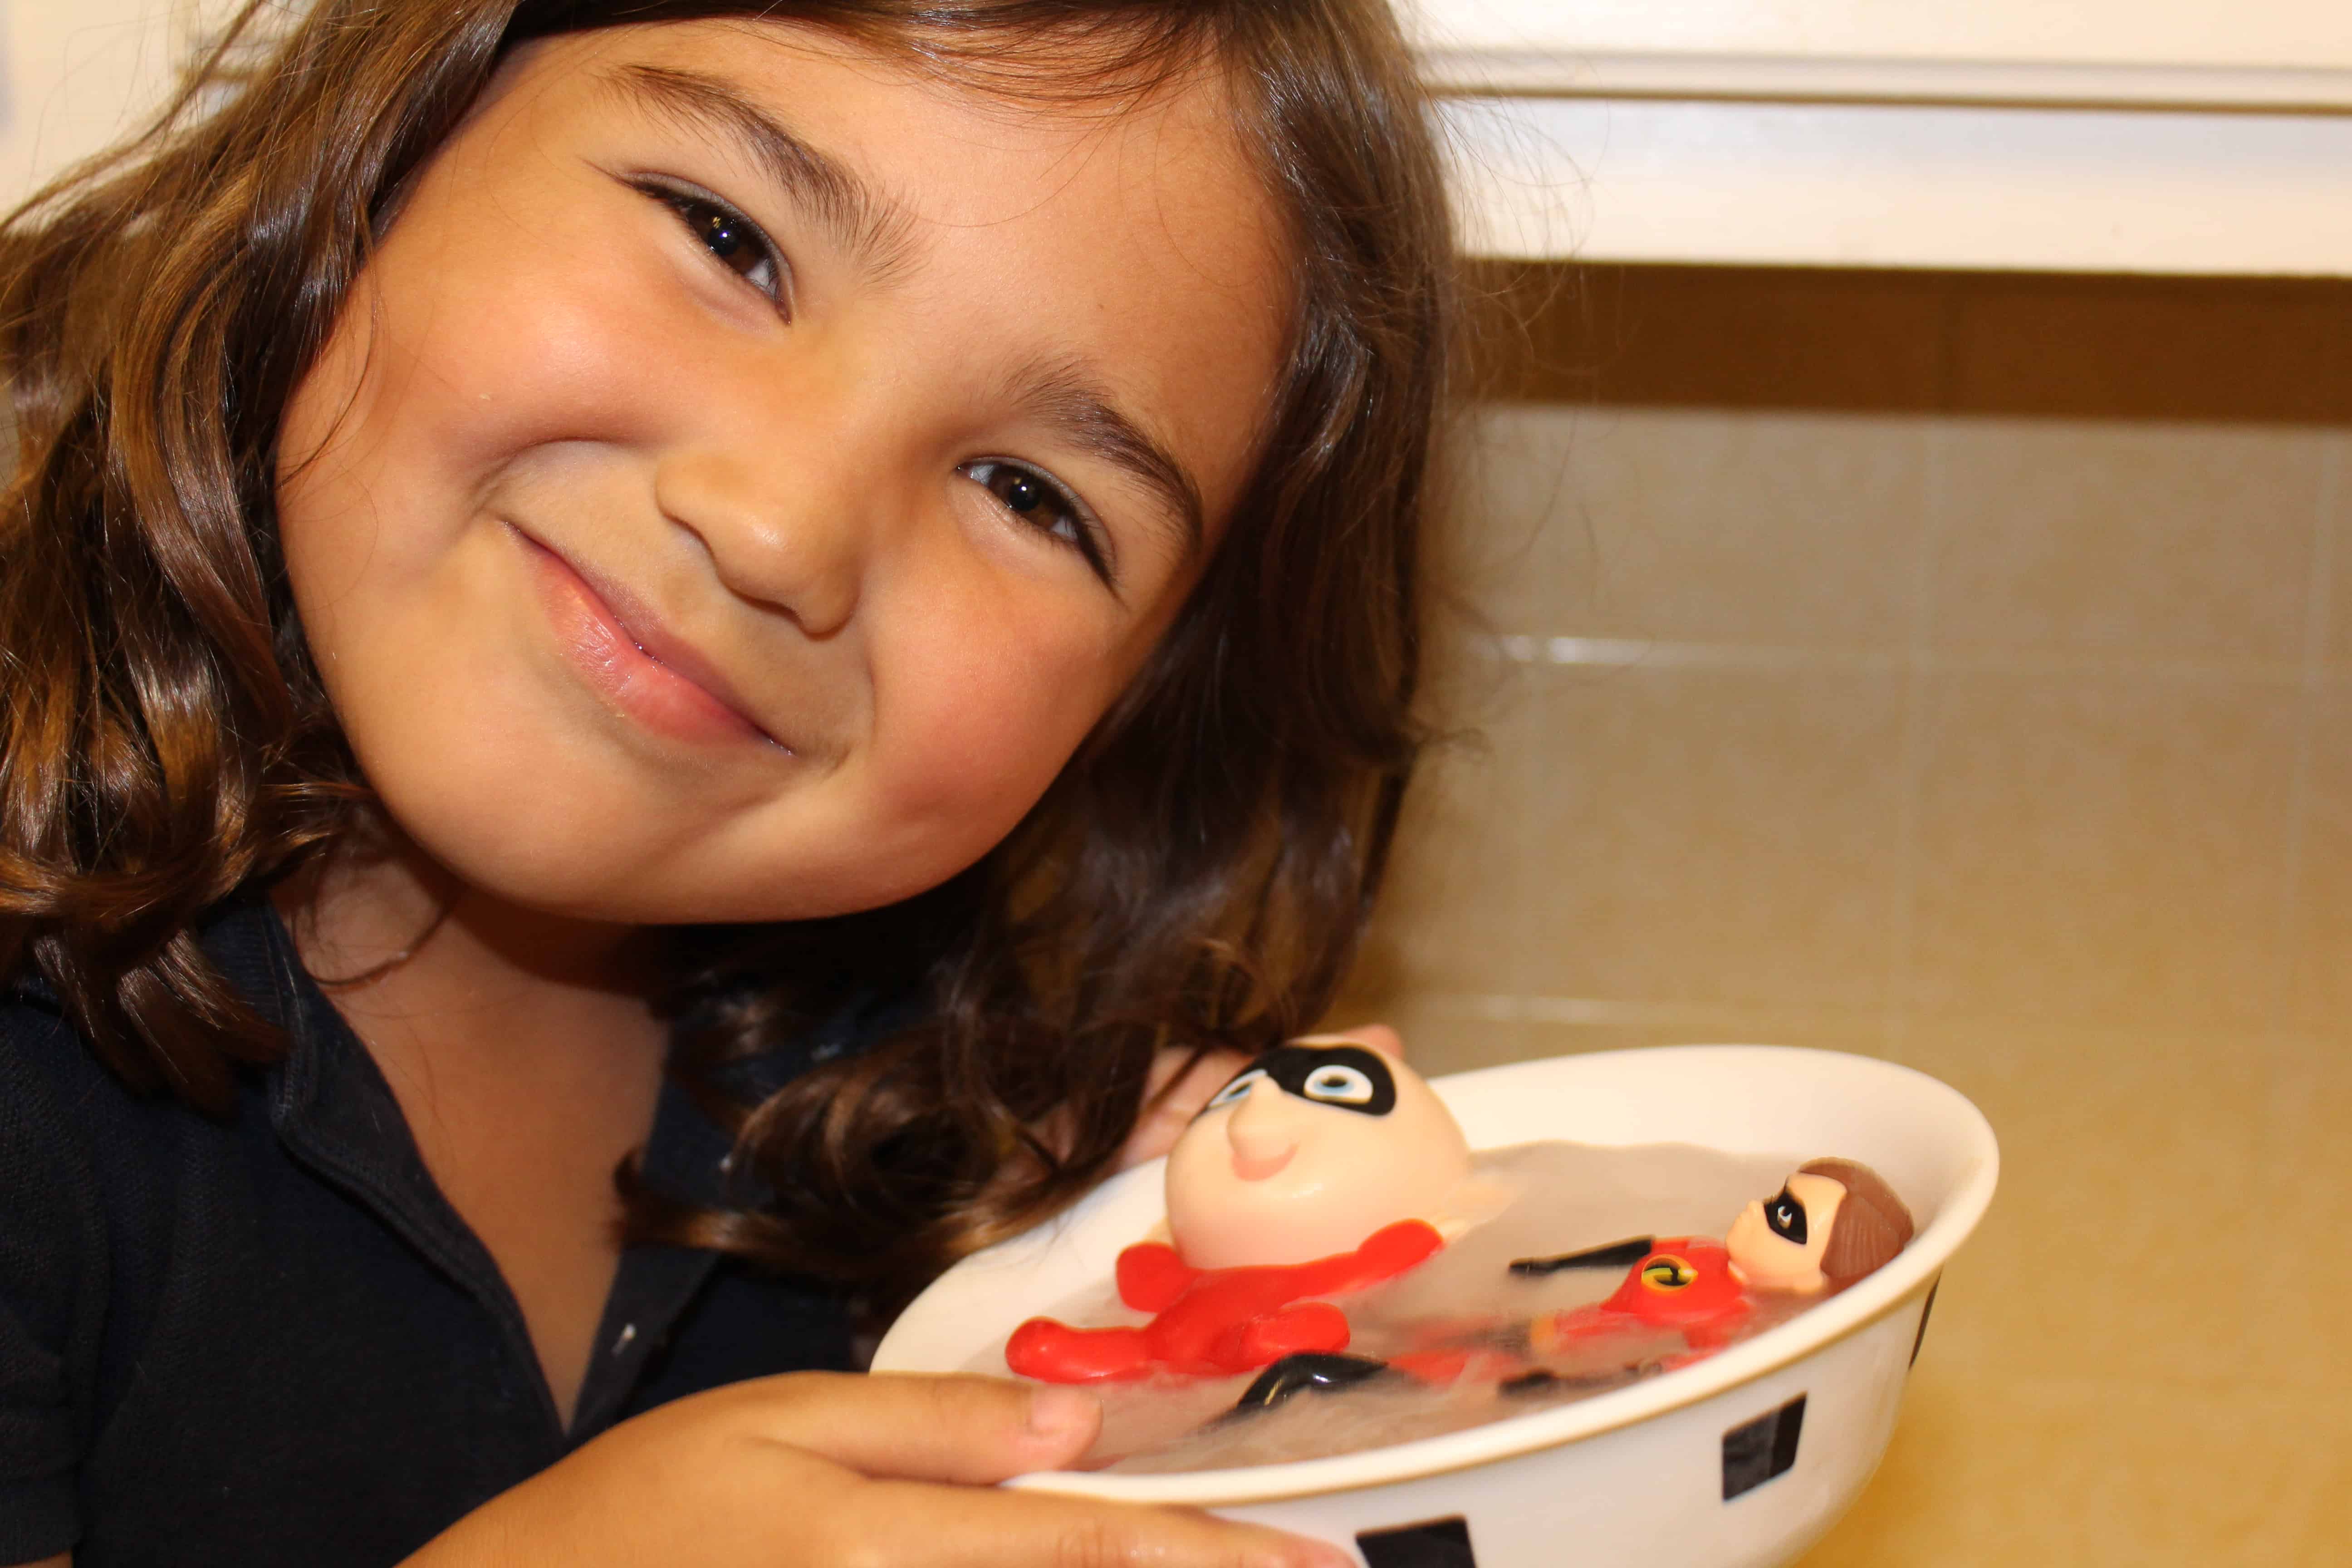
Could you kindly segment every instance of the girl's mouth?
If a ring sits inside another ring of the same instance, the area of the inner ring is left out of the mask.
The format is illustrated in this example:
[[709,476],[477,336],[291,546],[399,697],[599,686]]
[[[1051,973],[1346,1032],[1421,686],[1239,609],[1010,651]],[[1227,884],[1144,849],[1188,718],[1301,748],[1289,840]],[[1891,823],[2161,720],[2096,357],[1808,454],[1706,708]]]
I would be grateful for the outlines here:
[[790,749],[753,720],[724,678],[698,650],[669,635],[654,616],[614,583],[595,583],[568,560],[512,523],[509,524],[529,563],[562,651],[598,696],[648,728],[674,739],[707,745],[757,742],[790,752]]

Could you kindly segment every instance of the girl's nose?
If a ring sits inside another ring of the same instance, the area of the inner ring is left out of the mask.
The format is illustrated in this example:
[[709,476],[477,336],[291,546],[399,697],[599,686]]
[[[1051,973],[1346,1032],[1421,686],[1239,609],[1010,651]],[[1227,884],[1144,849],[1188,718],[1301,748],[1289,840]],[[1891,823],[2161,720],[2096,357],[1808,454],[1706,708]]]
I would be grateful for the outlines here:
[[721,581],[733,594],[790,615],[807,637],[824,638],[842,629],[856,611],[866,564],[867,528],[856,491],[828,481],[825,471],[807,471],[782,452],[771,458],[708,447],[666,458],[656,476],[657,502],[665,516],[699,539]]

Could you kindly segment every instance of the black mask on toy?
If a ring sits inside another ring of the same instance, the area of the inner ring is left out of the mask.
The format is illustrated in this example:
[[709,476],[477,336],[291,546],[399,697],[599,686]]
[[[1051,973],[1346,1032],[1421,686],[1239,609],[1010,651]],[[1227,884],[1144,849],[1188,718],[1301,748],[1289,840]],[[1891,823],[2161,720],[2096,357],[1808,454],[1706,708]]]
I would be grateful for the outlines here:
[[1808,1243],[1808,1216],[1804,1205],[1785,1185],[1780,1192],[1764,1204],[1764,1216],[1768,1226],[1773,1234],[1801,1247]]
[[1350,1044],[1319,1045],[1286,1044],[1263,1054],[1213,1097],[1202,1110],[1230,1104],[1246,1095],[1256,1081],[1268,1079],[1285,1092],[1316,1104],[1372,1116],[1385,1116],[1396,1106],[1396,1083],[1386,1063],[1375,1051]]

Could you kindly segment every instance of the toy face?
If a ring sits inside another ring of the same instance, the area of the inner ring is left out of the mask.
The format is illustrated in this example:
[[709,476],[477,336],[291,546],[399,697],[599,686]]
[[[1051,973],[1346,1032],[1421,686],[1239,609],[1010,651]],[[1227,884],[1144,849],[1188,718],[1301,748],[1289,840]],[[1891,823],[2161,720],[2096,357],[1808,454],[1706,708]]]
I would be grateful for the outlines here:
[[1168,1218],[1175,1246],[1188,1265],[1207,1268],[1301,1262],[1351,1250],[1384,1225],[1434,1215],[1470,1172],[1467,1144],[1452,1117],[1423,1080],[1402,1062],[1352,1040],[1308,1038],[1284,1046],[1261,1057],[1215,1095],[1175,1144],[1167,1169]]
[[1799,1173],[1790,1176],[1778,1194],[1748,1205],[1725,1237],[1736,1275],[1751,1289],[1811,1294],[1827,1288],[1828,1280],[1821,1267],[1847,1188],[1829,1176]]

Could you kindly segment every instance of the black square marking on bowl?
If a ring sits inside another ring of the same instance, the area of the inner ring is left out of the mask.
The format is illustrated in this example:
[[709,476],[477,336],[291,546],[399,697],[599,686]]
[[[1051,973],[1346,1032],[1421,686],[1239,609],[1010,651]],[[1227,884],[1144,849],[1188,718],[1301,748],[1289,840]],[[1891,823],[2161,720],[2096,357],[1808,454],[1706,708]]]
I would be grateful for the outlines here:
[[1457,1516],[1357,1534],[1355,1540],[1370,1568],[1477,1568],[1465,1517]]
[[1722,1438],[1722,1497],[1727,1502],[1788,1471],[1796,1461],[1807,1396],[1803,1394],[1755,1419],[1726,1432]]

